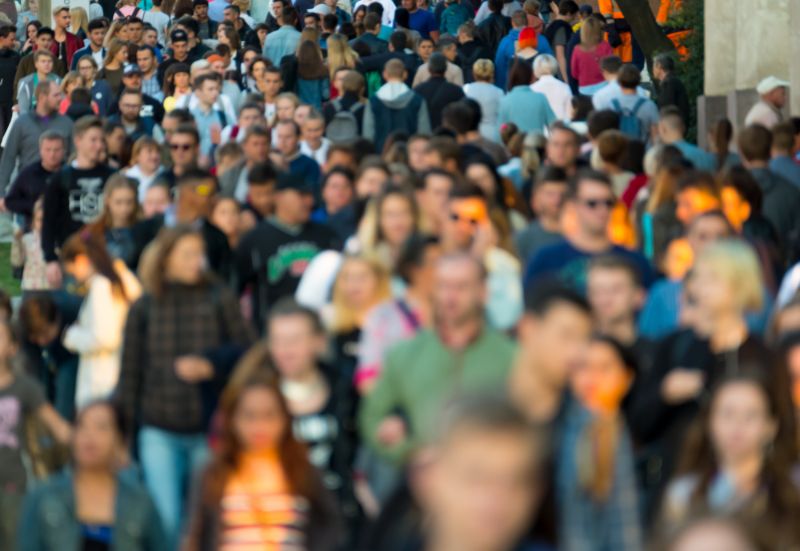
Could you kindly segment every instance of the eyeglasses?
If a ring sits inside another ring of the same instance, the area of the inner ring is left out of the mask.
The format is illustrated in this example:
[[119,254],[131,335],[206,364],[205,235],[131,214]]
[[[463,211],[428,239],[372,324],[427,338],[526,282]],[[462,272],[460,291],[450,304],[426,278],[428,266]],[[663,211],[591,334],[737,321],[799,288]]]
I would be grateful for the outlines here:
[[610,210],[613,209],[616,204],[616,200],[612,199],[607,199],[603,200],[599,199],[590,199],[581,201],[581,205],[582,204],[590,209],[594,210],[602,206],[603,206]]
[[178,151],[178,150],[182,151],[187,152],[194,148],[194,144],[178,144],[172,143],[174,144],[170,144],[170,149],[174,151]]

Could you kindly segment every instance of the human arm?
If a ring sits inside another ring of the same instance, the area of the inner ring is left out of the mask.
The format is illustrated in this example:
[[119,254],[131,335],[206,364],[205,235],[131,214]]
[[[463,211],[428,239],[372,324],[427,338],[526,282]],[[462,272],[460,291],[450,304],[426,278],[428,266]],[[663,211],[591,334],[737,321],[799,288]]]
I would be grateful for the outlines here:
[[555,47],[556,58],[558,62],[561,77],[564,82],[568,82],[567,68],[566,47],[564,44],[556,44]]
[[104,277],[96,277],[91,283],[89,293],[84,302],[82,309],[82,315],[76,323],[68,327],[64,335],[63,344],[68,350],[80,354],[89,354],[103,352],[110,352],[118,349],[121,343],[126,311],[116,308],[114,295],[110,281]]
[[6,145],[3,149],[2,157],[0,157],[0,195],[5,194],[7,183],[10,181],[11,175],[15,167],[20,151],[20,125],[17,119],[8,131],[8,136],[6,141]]
[[149,305],[153,299],[146,294],[133,304],[129,310],[123,335],[119,383],[115,391],[115,400],[125,413],[127,419],[134,420],[142,387],[143,372],[147,365],[147,348],[146,344],[147,330],[147,320]]
[[72,427],[55,409],[50,403],[44,403],[37,409],[37,415],[41,421],[53,435],[59,443],[66,445],[70,442],[72,431]]

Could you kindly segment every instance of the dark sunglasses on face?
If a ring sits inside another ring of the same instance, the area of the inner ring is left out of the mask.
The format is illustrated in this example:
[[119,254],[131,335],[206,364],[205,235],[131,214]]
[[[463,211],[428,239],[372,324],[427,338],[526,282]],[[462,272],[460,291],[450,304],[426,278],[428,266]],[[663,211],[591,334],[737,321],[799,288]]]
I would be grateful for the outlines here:
[[601,206],[603,206],[610,210],[616,205],[616,200],[612,199],[607,199],[603,200],[597,199],[590,199],[581,201],[582,204],[592,210],[599,208]]
[[474,226],[479,226],[479,221],[473,218],[460,216],[458,213],[452,212],[450,214],[450,219],[455,222],[466,222]]

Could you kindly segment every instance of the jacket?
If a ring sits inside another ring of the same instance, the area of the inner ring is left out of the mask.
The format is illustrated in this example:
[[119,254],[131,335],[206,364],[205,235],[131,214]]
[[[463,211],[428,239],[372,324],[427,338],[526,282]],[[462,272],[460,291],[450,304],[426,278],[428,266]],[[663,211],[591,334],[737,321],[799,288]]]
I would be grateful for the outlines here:
[[464,93],[461,87],[446,81],[444,77],[440,76],[432,76],[430,79],[414,88],[415,92],[424,98],[430,115],[430,124],[432,129],[438,128],[441,124],[442,113],[445,107],[451,103],[459,100],[464,97]]
[[477,29],[478,35],[487,48],[490,56],[494,57],[501,40],[510,32],[512,28],[510,18],[493,12],[491,15],[479,24]]
[[[20,59],[17,68],[14,79],[14,86],[13,90],[14,96],[14,100],[16,100],[19,83],[23,78],[35,72],[35,67],[33,57],[33,51]],[[61,77],[67,74],[67,67],[63,61],[59,59],[56,59],[53,65],[53,69],[52,73]]]
[[[34,78],[36,74],[32,74],[22,78],[19,82],[17,92],[17,102],[20,114],[23,114],[34,110],[35,105],[33,104],[36,85]],[[57,83],[60,83],[60,78],[53,74],[48,75],[48,79]]]
[[5,105],[9,105],[13,104],[15,75],[21,58],[19,54],[14,49],[0,49],[0,104]]
[[[66,32],[65,42],[66,44],[66,57],[65,66],[70,66],[75,53],[83,47],[83,41],[77,36],[69,32]],[[59,44],[54,40],[51,45],[50,50],[58,60]]]
[[45,130],[54,130],[63,136],[68,145],[71,141],[73,121],[67,117],[56,115],[48,119],[42,119],[34,112],[21,115],[8,130],[7,142],[0,158],[0,195],[4,195],[12,173],[18,161],[20,167],[25,167],[40,160],[39,155],[39,138]]
[[242,159],[222,175],[219,179],[219,184],[221,195],[234,197],[239,179],[240,179],[242,171],[245,169],[246,164],[246,160]]
[[690,115],[691,111],[688,93],[684,84],[676,75],[668,74],[666,78],[660,82],[656,99],[659,110],[669,106],[674,106],[678,108],[687,127],[690,123]]
[[441,15],[440,32],[443,34],[448,34],[456,36],[458,32],[458,28],[464,23],[472,18],[472,14],[461,3],[453,3],[443,10]]
[[[76,51],[72,58],[70,65],[70,70],[74,71],[77,70],[78,61],[83,57],[94,53],[90,45],[88,45]],[[107,51],[106,47],[102,47],[101,50],[103,59],[105,58]]]
[[[234,358],[252,342],[252,334],[239,309],[238,301],[226,286],[212,282],[190,285],[167,283],[162,297],[146,294],[131,305],[124,331],[120,379],[115,395],[129,419],[136,419],[142,424],[177,433],[202,433],[206,431],[210,413],[207,400],[204,396],[206,387],[213,386],[220,392],[233,366],[222,358]],[[175,359],[185,355],[200,355],[212,362],[216,371],[212,380],[202,384],[190,384],[178,378],[175,372]]]
[[421,59],[417,54],[406,51],[402,52],[389,51],[384,53],[367,56],[358,60],[357,65],[357,69],[364,74],[375,71],[381,73],[386,63],[392,59],[400,59],[403,63],[407,72],[406,84],[411,87],[417,70],[422,63]]
[[316,79],[305,79],[298,76],[297,83],[297,94],[300,100],[304,104],[308,104],[312,106],[317,110],[321,109],[322,105],[329,100],[330,92],[330,83],[328,78]]
[[488,49],[480,39],[476,39],[463,43],[459,44],[458,51],[458,63],[462,68],[464,75],[464,82],[469,83],[474,80],[472,68],[475,62],[479,59],[491,59],[492,56]]
[[[415,337],[392,348],[387,355],[382,374],[375,388],[363,398],[359,415],[359,424],[362,438],[383,455],[400,463],[428,437],[441,409],[455,393],[483,390],[500,389],[504,386],[514,355],[514,346],[507,337],[486,327],[464,350],[455,351],[445,346],[437,333],[425,329]],[[403,411],[407,421],[407,440],[389,449],[378,442],[376,432],[385,417],[399,410]]]
[[[77,519],[76,502],[74,491],[74,475],[70,472],[64,472],[53,477],[31,492],[25,499],[22,510],[17,549],[21,551],[82,551],[81,527]],[[118,475],[115,503],[114,539],[110,547],[111,551],[171,551],[158,513],[147,491],[140,485]]]
[[350,42],[351,47],[360,42],[366,44],[369,48],[372,55],[384,53],[388,51],[388,44],[386,41],[379,38],[374,34],[367,32]]
[[432,130],[427,107],[423,98],[403,83],[395,82],[389,82],[380,88],[376,94],[370,99],[365,111],[363,126],[363,136],[367,139],[373,141],[377,151],[382,151],[384,143],[390,134],[395,131],[405,131],[410,135],[418,133],[428,133]]
[[790,183],[772,172],[766,168],[755,168],[750,171],[758,183],[763,195],[762,213],[769,221],[777,232],[783,253],[783,258],[791,264],[800,256],[800,219],[797,215],[800,210],[800,191]]
[[67,328],[63,341],[66,348],[80,356],[75,399],[77,408],[81,408],[93,400],[106,398],[111,395],[117,384],[120,368],[121,339],[129,307],[141,294],[141,287],[135,276],[121,262],[117,262],[115,268],[122,282],[126,297],[115,296],[110,281],[104,276],[97,274],[91,277],[88,283],[89,291],[82,304],[76,323]]
[[40,161],[36,161],[26,166],[19,171],[17,177],[8,189],[5,199],[6,208],[11,212],[21,215],[28,219],[32,218],[33,208],[35,203],[43,194],[45,190],[47,181],[54,174],[45,170]]

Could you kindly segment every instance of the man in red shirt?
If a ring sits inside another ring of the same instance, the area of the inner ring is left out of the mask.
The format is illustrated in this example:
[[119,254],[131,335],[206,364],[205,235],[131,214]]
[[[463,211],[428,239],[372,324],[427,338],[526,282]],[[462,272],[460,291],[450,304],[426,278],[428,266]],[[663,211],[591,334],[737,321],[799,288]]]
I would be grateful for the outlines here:
[[83,47],[83,41],[74,34],[68,31],[71,20],[69,9],[67,6],[60,6],[53,10],[54,41],[49,48],[56,58],[62,60],[66,67],[70,67],[75,52]]

